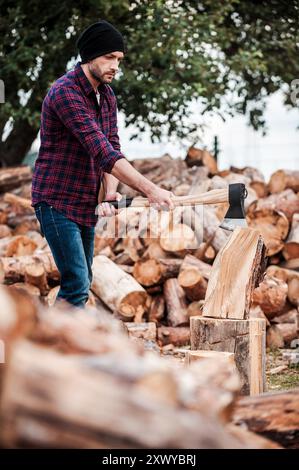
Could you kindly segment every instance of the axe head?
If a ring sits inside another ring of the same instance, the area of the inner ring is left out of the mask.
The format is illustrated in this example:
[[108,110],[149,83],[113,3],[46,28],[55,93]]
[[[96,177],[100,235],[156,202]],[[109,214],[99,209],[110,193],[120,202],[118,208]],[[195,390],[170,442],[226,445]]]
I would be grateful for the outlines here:
[[244,206],[244,200],[247,196],[248,192],[243,183],[237,183],[233,184],[229,184],[229,207],[227,212],[223,220],[220,225],[220,227],[227,230],[232,231],[237,227],[247,227]]

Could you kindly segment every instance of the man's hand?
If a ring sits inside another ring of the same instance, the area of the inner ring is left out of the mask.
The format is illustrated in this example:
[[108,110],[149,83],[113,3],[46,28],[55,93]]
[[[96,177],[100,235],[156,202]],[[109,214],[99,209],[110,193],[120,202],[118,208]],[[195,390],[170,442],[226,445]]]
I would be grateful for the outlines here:
[[[114,207],[107,202],[104,202],[98,205],[98,215],[102,217],[109,217],[114,215],[118,212],[117,211]],[[122,195],[118,192],[111,192],[106,194],[104,198],[107,201],[112,201],[117,200],[118,202],[121,198],[122,200]]]
[[168,191],[159,187],[155,185],[147,195],[149,202],[154,208],[159,209],[166,210],[170,210],[174,209],[173,197],[176,196],[170,191]]

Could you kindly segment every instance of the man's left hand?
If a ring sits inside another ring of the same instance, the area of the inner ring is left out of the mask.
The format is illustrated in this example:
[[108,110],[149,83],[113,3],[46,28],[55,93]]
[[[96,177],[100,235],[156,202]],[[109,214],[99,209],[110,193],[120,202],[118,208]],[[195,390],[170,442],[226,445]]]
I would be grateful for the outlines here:
[[[102,217],[110,217],[116,214],[117,213],[117,209],[116,209],[111,205],[107,202],[103,202],[99,204],[98,209],[98,215]],[[115,193],[106,193],[104,200],[109,201],[113,201],[122,199],[122,195],[118,192],[113,192]]]

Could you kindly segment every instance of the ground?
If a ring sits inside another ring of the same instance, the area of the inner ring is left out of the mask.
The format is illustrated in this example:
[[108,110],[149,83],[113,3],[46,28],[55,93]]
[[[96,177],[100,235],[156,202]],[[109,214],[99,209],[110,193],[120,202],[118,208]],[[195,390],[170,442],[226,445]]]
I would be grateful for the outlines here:
[[[266,371],[267,383],[267,391],[271,392],[284,390],[288,390],[294,388],[299,387],[299,364],[295,366],[293,365],[288,365],[287,361],[282,358],[284,350],[282,349],[267,349]],[[169,346],[167,346],[162,349],[162,355],[173,362],[184,363],[184,354],[179,354],[180,348],[176,348]]]
[[[267,350],[267,362],[266,366],[267,374],[267,383],[268,391],[272,391],[287,390],[294,388],[299,387],[299,364],[296,366],[292,365],[288,367],[288,363],[282,358],[283,349],[277,349],[273,350]],[[275,373],[275,369],[278,368],[282,369],[283,365],[285,368],[279,372]]]

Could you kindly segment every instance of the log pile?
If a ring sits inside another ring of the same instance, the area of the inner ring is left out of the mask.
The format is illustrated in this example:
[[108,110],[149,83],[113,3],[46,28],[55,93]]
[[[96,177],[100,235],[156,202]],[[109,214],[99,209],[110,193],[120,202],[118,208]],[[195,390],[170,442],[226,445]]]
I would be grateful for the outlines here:
[[[226,391],[227,376],[222,376],[216,360],[190,361],[189,367],[198,367],[178,384],[177,374],[172,370],[168,376],[159,362],[146,369],[145,355],[151,353],[151,361],[160,361],[159,354],[190,345],[190,320],[194,317],[208,317],[207,311],[215,306],[212,269],[222,248],[230,242],[232,234],[218,227],[227,209],[227,204],[177,207],[172,213],[155,211],[150,208],[130,208],[122,210],[114,217],[97,222],[93,269],[94,276],[87,307],[88,319],[80,317],[80,322],[70,322],[70,316],[53,307],[53,317],[44,314],[54,302],[59,288],[59,273],[45,238],[41,236],[40,228],[30,201],[31,185],[24,178],[14,183],[10,177],[19,174],[17,170],[5,176],[3,172],[0,199],[0,282],[5,285],[4,310],[12,311],[19,302],[25,312],[12,315],[25,320],[14,322],[8,318],[0,323],[1,334],[9,343],[7,371],[0,373],[2,388],[1,412],[4,417],[3,440],[7,446],[57,446],[62,438],[61,445],[90,447],[145,446],[193,446],[238,447],[244,440],[254,447],[271,446],[248,432],[242,440],[240,428],[230,424],[232,410],[241,384]],[[200,194],[209,190],[226,188],[230,183],[244,182],[249,193],[245,205],[248,224],[252,232],[261,234],[266,247],[267,265],[263,280],[260,272],[251,273],[250,284],[242,294],[244,308],[240,309],[238,294],[230,303],[235,306],[235,322],[242,309],[243,318],[264,319],[267,323],[267,344],[271,347],[286,347],[298,336],[299,260],[298,216],[299,212],[298,172],[277,171],[267,184],[258,170],[248,167],[219,171],[209,152],[191,148],[185,161],[166,155],[160,158],[134,160],[133,165],[152,181],[180,196]],[[80,408],[73,414],[75,408],[84,399],[92,407],[96,400],[107,399],[109,395],[120,415],[137,417],[132,430],[127,433],[124,423],[118,422],[119,433],[112,433],[107,424],[114,416],[111,409],[94,416]],[[101,317],[125,325],[131,340],[128,344],[123,332],[117,331],[123,338],[116,340],[99,324]],[[203,440],[207,423],[203,408],[211,408],[213,423],[208,434],[215,437],[209,445]],[[82,393],[74,403],[67,388],[66,395],[55,394],[64,388],[65,379]],[[182,406],[182,396],[189,380],[194,381],[194,397]],[[149,409],[154,412],[149,433],[141,433],[141,421],[148,418]],[[230,318],[228,300],[219,309],[223,318]],[[138,195],[125,185],[120,185],[119,191],[133,197]],[[211,383],[217,375],[224,378],[212,393]],[[175,409],[178,433],[172,433],[171,427],[175,427],[170,409]],[[97,398],[92,391],[103,383],[104,376],[107,381]],[[252,254],[251,262],[261,254],[261,246]],[[235,373],[223,366],[223,371],[233,377]],[[139,375],[139,369],[149,370],[149,375]],[[224,283],[221,287],[223,299],[227,296]],[[176,364],[174,370],[178,370],[181,377],[185,376]],[[112,388],[119,388],[119,394],[111,393]],[[218,271],[224,282],[226,273]],[[130,360],[124,351],[131,349]],[[166,429],[162,428],[167,420],[170,424]],[[161,411],[166,402],[170,408]],[[253,243],[248,240],[248,253]],[[155,435],[158,426],[163,430]],[[215,406],[209,406],[212,397]],[[44,383],[39,377],[47,377]]]
[[85,310],[72,309],[62,302],[58,307],[47,308],[37,304],[28,293],[2,286],[0,290],[0,303],[2,314],[0,322],[0,337],[4,339],[7,359],[0,369],[0,446],[7,448],[155,448],[270,448],[279,446],[250,432],[245,432],[232,424],[232,414],[240,386],[239,378],[233,362],[225,358],[203,358],[199,361],[189,361],[188,366],[183,363],[173,363],[162,358],[159,351],[145,349],[142,342],[130,340],[131,335],[137,339],[147,335],[148,340],[155,339],[155,323],[151,323],[151,333],[139,324],[134,323],[127,329],[124,323],[115,319],[104,310],[88,306]]
[[[89,304],[103,308],[103,304],[117,317],[125,321],[144,322],[155,322],[157,327],[157,338],[160,346],[168,345],[167,338],[175,346],[182,345],[183,340],[189,343],[187,330],[191,317],[202,314],[211,268],[218,253],[232,234],[218,227],[227,209],[227,204],[213,205],[176,207],[172,213],[156,211],[150,208],[130,208],[121,210],[114,218],[99,220],[96,228],[95,253],[93,268],[94,280],[90,293]],[[280,170],[274,173],[267,184],[259,171],[250,167],[219,171],[215,161],[209,152],[191,147],[185,160],[173,159],[167,154],[160,158],[134,160],[133,166],[154,182],[178,195],[197,195],[210,190],[222,189],[234,182],[244,182],[248,191],[245,207],[248,225],[260,233],[265,243],[268,267],[264,279],[247,301],[251,317],[267,318],[267,345],[275,347],[289,346],[291,340],[298,336],[299,260],[299,240],[298,223],[299,219],[298,172]],[[41,236],[39,224],[30,203],[30,184],[26,183],[27,166],[16,169],[3,169],[1,174],[0,217],[0,250],[1,256],[0,275],[3,283],[24,289],[43,304],[52,305],[59,289],[59,274],[45,238]],[[130,196],[136,196],[136,192],[121,184],[120,191]],[[209,296],[208,305],[214,300]],[[118,291],[117,298],[112,293]]]

